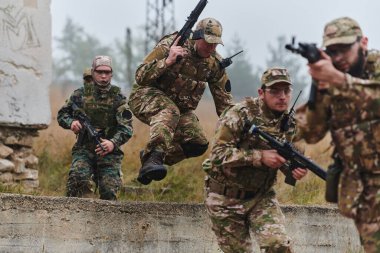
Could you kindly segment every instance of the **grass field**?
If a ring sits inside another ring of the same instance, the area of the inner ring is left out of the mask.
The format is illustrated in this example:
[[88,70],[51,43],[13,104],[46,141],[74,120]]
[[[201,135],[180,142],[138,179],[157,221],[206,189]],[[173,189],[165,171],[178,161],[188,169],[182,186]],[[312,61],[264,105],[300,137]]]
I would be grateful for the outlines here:
[[[205,174],[202,170],[201,164],[208,154],[196,158],[188,159],[174,166],[169,167],[168,176],[160,182],[154,182],[147,186],[140,185],[136,179],[140,165],[139,152],[145,145],[148,139],[148,127],[135,119],[133,123],[134,129],[134,135],[127,144],[122,147],[125,155],[122,165],[123,177],[123,184],[127,190],[121,191],[119,200],[140,201],[165,201],[198,203],[203,201],[203,181]],[[57,112],[73,89],[65,92],[53,86],[51,90],[51,100],[52,120],[50,126],[45,130],[40,131],[40,136],[35,139],[34,149],[39,158],[40,169],[39,173],[40,187],[34,194],[53,196],[63,196],[69,168],[71,161],[71,148],[75,140],[75,136],[71,131],[65,130],[58,126],[56,119]],[[280,175],[276,188],[280,202],[284,204],[327,204],[324,200],[324,182],[310,172],[305,179],[297,183],[296,187],[291,187],[283,183],[284,176]],[[197,112],[198,117],[207,135],[211,140],[217,119],[213,102],[202,101]],[[330,140],[328,136],[316,146],[306,146],[306,153],[318,164],[325,168],[329,163],[329,145]]]

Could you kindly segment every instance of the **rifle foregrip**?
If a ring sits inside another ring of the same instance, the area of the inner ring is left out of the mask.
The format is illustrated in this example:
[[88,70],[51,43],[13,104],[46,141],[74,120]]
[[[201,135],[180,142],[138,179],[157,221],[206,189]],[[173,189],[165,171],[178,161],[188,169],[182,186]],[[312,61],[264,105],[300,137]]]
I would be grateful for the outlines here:
[[311,110],[315,110],[316,102],[317,99],[318,87],[316,82],[313,78],[310,90],[309,98],[307,104],[308,108]]

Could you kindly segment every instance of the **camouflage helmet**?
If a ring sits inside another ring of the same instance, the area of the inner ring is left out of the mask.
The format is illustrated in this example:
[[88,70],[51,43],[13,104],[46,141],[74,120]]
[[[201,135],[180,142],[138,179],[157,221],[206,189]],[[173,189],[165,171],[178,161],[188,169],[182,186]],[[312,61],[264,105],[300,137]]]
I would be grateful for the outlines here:
[[223,42],[221,38],[223,29],[221,23],[215,19],[213,18],[206,18],[199,21],[196,26],[196,31],[202,31],[202,38],[204,38],[207,43],[213,43],[222,44],[223,46]]
[[292,83],[288,72],[287,69],[278,67],[273,67],[275,68],[270,68],[265,71],[262,76],[261,81],[263,87],[269,87],[275,84],[276,83],[287,83],[291,85],[292,85]]
[[83,72],[83,79],[87,77],[91,77],[92,76],[91,73],[91,68],[85,68]]
[[99,56],[95,56],[95,58],[93,60],[92,66],[92,70],[94,70],[99,66],[109,66],[111,69],[112,71],[112,60],[110,56],[101,55]]
[[344,17],[333,20],[325,25],[323,37],[323,47],[325,47],[336,44],[351,44],[355,42],[357,38],[362,36],[362,31],[358,23],[354,20],[348,17]]

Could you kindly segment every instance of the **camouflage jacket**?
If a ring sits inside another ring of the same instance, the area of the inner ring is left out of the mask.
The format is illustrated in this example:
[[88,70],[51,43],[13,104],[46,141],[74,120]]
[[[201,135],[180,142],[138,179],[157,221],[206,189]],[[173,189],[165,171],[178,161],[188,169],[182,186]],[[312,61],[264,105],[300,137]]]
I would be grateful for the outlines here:
[[74,111],[72,107],[73,103],[83,110],[84,112],[89,118],[93,127],[104,133],[104,137],[114,143],[116,148],[118,148],[129,140],[133,133],[132,122],[132,114],[127,106],[126,97],[121,94],[120,90],[117,86],[111,85],[109,91],[104,93],[98,89],[95,85],[91,83],[74,91],[63,107],[58,112],[57,120],[60,126],[66,129],[70,129],[72,123],[75,119],[74,115]]
[[218,116],[227,107],[232,105],[231,84],[225,70],[220,68],[219,65],[221,58],[216,52],[208,58],[203,58],[199,57],[195,49],[195,44],[193,40],[187,40],[183,46],[190,53],[179,62],[169,67],[165,66],[165,60],[169,53],[170,46],[174,39],[176,34],[172,34],[164,37],[145,58],[143,63],[137,69],[135,78],[136,80],[133,90],[135,90],[140,86],[150,86],[155,87],[166,93],[179,108],[182,111],[195,110],[203,94],[207,84],[212,94]]
[[262,164],[261,159],[261,150],[271,149],[267,144],[256,136],[248,134],[248,130],[253,123],[264,131],[274,136],[282,141],[286,140],[290,142],[294,137],[296,130],[295,122],[293,118],[290,119],[290,126],[288,131],[284,133],[280,133],[280,123],[284,114],[277,118],[270,109],[258,98],[247,98],[242,102],[237,104],[223,113],[218,122],[210,158],[203,163],[203,168],[209,176],[218,181],[227,185],[237,187],[242,189],[256,191],[260,189],[267,190],[271,188],[276,180],[277,170],[268,167]]
[[339,154],[345,161],[355,159],[354,163],[371,171],[375,170],[380,172],[380,168],[376,166],[377,162],[364,162],[365,158],[374,159],[374,154],[379,153],[380,149],[379,145],[380,141],[380,51],[370,51],[367,57],[364,71],[361,77],[351,77],[352,89],[347,87],[343,88],[330,87],[326,94],[318,94],[317,99],[316,108],[314,111],[306,110],[307,123],[306,128],[302,130],[302,136],[308,143],[315,143],[322,139],[328,130],[331,130],[333,140]]

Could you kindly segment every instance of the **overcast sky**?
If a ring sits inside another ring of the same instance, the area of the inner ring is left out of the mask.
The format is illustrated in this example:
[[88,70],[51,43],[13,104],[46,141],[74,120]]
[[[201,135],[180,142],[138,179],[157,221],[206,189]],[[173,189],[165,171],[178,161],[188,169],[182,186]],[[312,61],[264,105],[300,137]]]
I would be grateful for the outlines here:
[[[304,42],[317,42],[320,46],[324,23],[338,17],[349,16],[357,20],[365,33],[369,38],[369,47],[380,49],[380,18],[379,14],[380,6],[380,0],[270,0],[209,0],[207,5],[200,18],[213,17],[221,21],[224,29],[223,36],[224,44],[231,47],[232,38],[237,35],[243,41],[245,53],[253,64],[265,66],[268,43],[276,44],[278,35],[286,35],[290,39],[292,35],[297,35],[297,40]],[[143,38],[144,32],[141,28],[145,22],[146,16],[146,0],[52,0],[51,8],[52,14],[53,36],[60,37],[64,24],[69,17],[77,24],[84,27],[87,33],[95,36],[105,43],[110,45],[115,39],[124,37],[126,27],[131,27],[133,34],[140,33]],[[174,0],[175,8],[176,30],[180,29],[187,17],[198,2],[198,0]],[[217,49],[224,57],[226,53],[221,45]],[[53,40],[53,51],[56,45]]]

